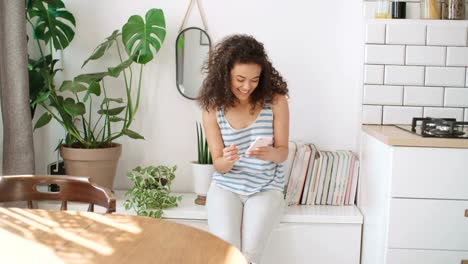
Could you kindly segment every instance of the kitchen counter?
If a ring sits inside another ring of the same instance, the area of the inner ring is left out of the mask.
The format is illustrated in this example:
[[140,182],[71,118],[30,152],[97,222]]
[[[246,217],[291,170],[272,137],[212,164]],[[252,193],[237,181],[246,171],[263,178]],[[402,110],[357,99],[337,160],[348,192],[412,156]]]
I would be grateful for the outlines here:
[[399,128],[392,125],[363,125],[362,127],[363,131],[382,142],[388,145],[395,146],[422,147],[429,147],[452,148],[468,148],[468,139],[450,138],[432,138],[422,137],[403,130]]

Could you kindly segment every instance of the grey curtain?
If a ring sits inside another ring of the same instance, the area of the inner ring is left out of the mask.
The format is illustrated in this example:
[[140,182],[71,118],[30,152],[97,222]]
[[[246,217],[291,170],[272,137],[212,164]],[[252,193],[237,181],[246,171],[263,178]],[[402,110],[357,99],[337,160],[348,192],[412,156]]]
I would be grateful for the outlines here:
[[27,54],[26,31],[25,8],[24,0],[0,0],[0,86],[1,108],[3,123],[3,175],[22,174],[30,174],[34,173],[34,152],[31,117],[29,102],[29,92],[27,68]]

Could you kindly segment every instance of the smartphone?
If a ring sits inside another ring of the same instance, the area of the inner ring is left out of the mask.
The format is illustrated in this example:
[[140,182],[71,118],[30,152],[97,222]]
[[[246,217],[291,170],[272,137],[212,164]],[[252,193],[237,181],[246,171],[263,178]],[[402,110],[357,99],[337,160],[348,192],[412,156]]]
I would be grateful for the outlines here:
[[251,144],[247,150],[247,152],[255,149],[256,148],[260,147],[267,146],[273,143],[273,138],[271,137],[263,136],[259,136],[261,137],[257,137],[253,143]]

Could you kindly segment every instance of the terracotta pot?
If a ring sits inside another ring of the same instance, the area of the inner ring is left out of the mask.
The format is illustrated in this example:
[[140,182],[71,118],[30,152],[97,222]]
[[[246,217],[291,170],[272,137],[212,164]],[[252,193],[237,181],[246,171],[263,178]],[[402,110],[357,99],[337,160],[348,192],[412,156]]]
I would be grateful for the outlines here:
[[194,187],[194,191],[198,196],[194,203],[204,205],[206,200],[206,195],[210,186],[213,173],[215,172],[214,166],[211,164],[199,164],[195,162],[192,162],[192,171]]
[[93,181],[99,185],[112,189],[118,163],[122,150],[121,144],[113,143],[112,147],[108,148],[92,149],[68,148],[70,147],[61,146],[60,153],[64,160],[65,171],[67,175],[76,176],[81,176],[90,177]]

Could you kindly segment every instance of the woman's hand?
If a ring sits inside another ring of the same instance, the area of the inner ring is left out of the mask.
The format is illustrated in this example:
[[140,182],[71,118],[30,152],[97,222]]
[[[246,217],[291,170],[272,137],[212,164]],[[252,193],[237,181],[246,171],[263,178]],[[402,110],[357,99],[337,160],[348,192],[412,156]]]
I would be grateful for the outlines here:
[[234,163],[238,160],[240,159],[239,152],[237,147],[235,144],[231,144],[230,146],[223,149],[223,158],[228,162],[233,164]]
[[273,147],[269,146],[262,146],[264,147],[259,147],[247,152],[246,153],[247,156],[256,158],[261,160],[268,161],[274,161],[277,154],[277,150]]

